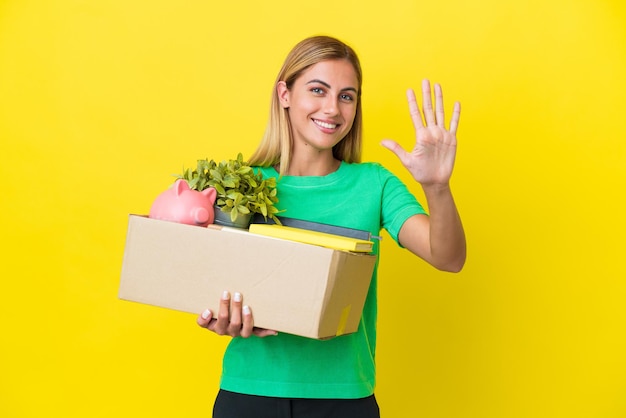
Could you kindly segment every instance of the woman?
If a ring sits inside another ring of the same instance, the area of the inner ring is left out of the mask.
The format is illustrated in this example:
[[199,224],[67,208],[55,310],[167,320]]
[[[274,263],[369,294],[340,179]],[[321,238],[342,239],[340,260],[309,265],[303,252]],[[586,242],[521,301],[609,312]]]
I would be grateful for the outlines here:
[[[361,70],[358,58],[352,49],[337,39],[320,36],[303,40],[289,53],[277,78],[272,98],[270,119],[263,140],[250,160],[265,176],[278,178],[280,208],[286,209],[285,216],[370,231],[377,236],[383,227],[401,245],[438,269],[457,273],[464,266],[466,252],[464,233],[449,185],[456,153],[456,133],[460,112],[459,103],[455,104],[449,128],[445,128],[442,91],[439,85],[434,85],[435,105],[433,109],[430,84],[427,80],[422,83],[424,124],[412,89],[408,93],[409,108],[416,133],[416,142],[412,152],[407,152],[390,139],[381,144],[394,152],[424,190],[430,212],[429,216],[397,177],[377,163],[360,163],[362,122],[361,117]],[[198,318],[198,324],[218,334],[234,336],[225,353],[220,390],[214,408],[214,417],[379,417],[378,406],[374,397],[377,299],[377,274],[375,270],[363,312],[359,330],[355,333],[321,341],[255,328],[251,308],[244,305],[242,294],[223,292],[218,313],[205,311]]]

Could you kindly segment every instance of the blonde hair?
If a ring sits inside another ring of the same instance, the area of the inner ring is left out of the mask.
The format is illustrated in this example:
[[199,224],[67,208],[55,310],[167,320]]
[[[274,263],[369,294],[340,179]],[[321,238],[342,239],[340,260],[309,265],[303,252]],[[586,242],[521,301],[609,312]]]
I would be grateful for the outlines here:
[[288,171],[293,143],[291,126],[287,109],[283,108],[280,103],[276,87],[280,81],[284,81],[290,90],[294,83],[302,73],[310,67],[322,61],[333,60],[346,60],[352,64],[356,73],[358,84],[357,106],[354,121],[351,129],[346,135],[333,149],[333,156],[340,160],[348,162],[360,162],[362,142],[362,121],[361,98],[362,73],[358,57],[353,49],[338,39],[326,36],[315,36],[303,40],[296,45],[287,56],[275,82],[271,99],[269,120],[262,140],[258,147],[251,157],[249,163],[253,165],[267,167],[279,164],[281,176]]

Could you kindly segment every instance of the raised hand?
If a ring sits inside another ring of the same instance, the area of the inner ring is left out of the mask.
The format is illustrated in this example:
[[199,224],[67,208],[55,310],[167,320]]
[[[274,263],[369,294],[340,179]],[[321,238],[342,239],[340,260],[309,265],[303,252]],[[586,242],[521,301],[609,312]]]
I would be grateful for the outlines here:
[[413,149],[409,152],[405,151],[399,144],[392,140],[382,140],[382,145],[395,153],[416,181],[425,187],[432,185],[448,185],[453,169],[456,153],[457,140],[456,136],[460,115],[460,103],[455,103],[449,127],[446,130],[442,89],[439,84],[434,84],[435,106],[433,110],[430,83],[427,79],[422,81],[423,110],[423,119],[414,92],[411,88],[407,92],[409,110],[415,131],[416,141]]

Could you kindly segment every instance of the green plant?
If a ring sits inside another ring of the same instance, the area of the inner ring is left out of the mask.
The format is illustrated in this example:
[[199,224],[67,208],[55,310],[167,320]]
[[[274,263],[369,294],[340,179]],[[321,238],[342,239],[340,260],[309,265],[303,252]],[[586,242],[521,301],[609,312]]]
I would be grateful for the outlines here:
[[212,187],[216,189],[217,195],[216,205],[221,211],[230,213],[230,217],[233,222],[241,215],[259,213],[279,224],[280,222],[275,215],[280,212],[275,206],[278,201],[275,177],[264,179],[261,172],[255,173],[251,166],[243,160],[243,156],[239,152],[237,159],[226,160],[218,163],[213,160],[206,159],[197,161],[197,167],[193,169],[184,169],[182,175],[176,175],[177,179],[185,179],[191,189],[201,191],[207,188]]

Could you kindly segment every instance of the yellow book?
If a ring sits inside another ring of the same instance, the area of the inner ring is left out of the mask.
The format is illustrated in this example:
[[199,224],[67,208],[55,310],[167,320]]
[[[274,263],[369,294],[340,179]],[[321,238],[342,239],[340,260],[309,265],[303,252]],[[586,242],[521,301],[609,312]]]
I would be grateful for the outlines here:
[[251,224],[249,230],[250,233],[315,245],[333,249],[356,252],[363,252],[367,253],[372,251],[373,243],[370,241],[347,237],[315,231],[308,230],[273,224]]

